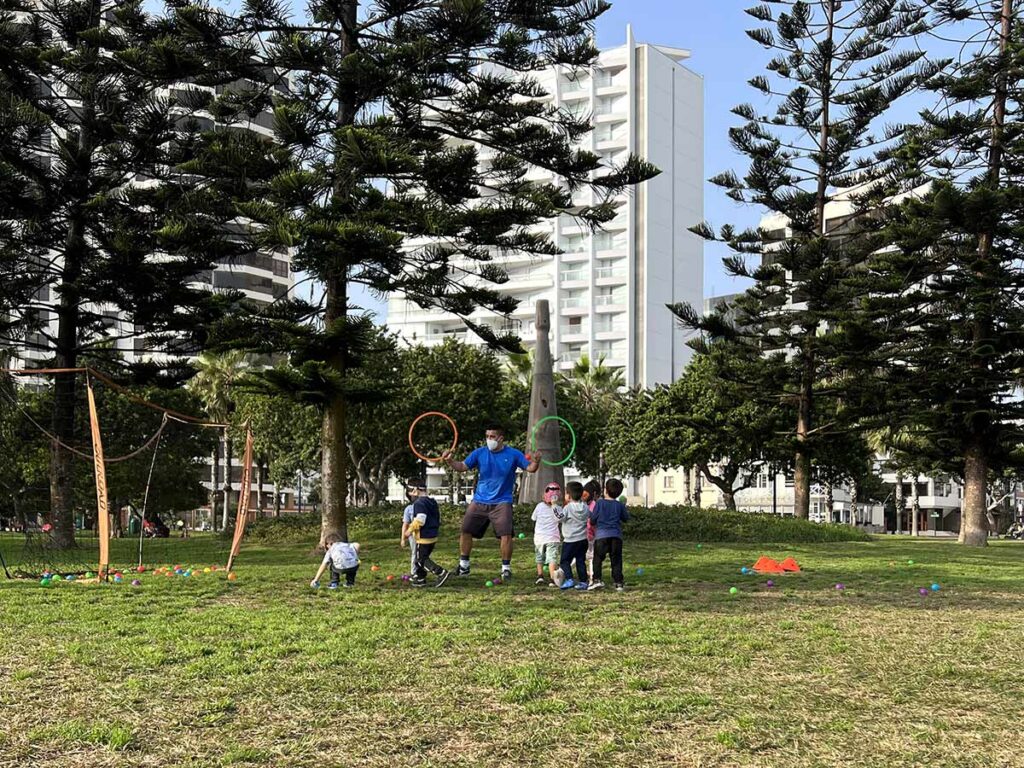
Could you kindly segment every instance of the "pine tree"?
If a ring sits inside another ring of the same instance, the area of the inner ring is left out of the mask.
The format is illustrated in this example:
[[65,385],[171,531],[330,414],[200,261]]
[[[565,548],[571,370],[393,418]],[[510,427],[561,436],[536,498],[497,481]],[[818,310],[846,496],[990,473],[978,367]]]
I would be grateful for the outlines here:
[[1024,404],[1018,394],[1024,352],[1024,272],[1020,259],[1024,242],[1024,35],[1021,0],[976,3],[944,0],[933,5],[938,36],[963,46],[961,56],[929,84],[938,103],[921,114],[922,122],[894,152],[899,177],[909,186],[930,185],[926,194],[913,196],[891,213],[884,235],[891,246],[875,256],[862,280],[868,299],[857,330],[864,346],[878,351],[863,361],[878,376],[884,376],[893,398],[904,404],[885,426],[910,433],[923,459],[965,479],[960,542],[981,547],[987,543],[987,488],[991,474],[1019,465]]
[[[933,71],[921,52],[905,41],[923,31],[926,14],[917,3],[904,0],[822,0],[818,2],[774,2],[749,9],[747,13],[767,26],[749,31],[748,36],[774,54],[765,73],[748,81],[760,96],[778,100],[774,115],[761,114],[750,104],[733,109],[747,123],[730,131],[732,146],[751,161],[743,178],[729,171],[711,179],[735,200],[765,208],[776,219],[771,231],[723,227],[717,235],[707,223],[693,229],[707,239],[723,241],[733,252],[724,262],[729,274],[755,280],[752,288],[734,302],[735,322],[716,316],[703,319],[692,306],[673,308],[684,324],[709,334],[741,340],[766,354],[783,353],[788,374],[782,391],[749,391],[749,397],[787,405],[792,409],[796,517],[808,518],[815,443],[853,424],[817,419],[818,402],[844,395],[848,405],[844,412],[853,417],[851,386],[861,386],[836,365],[835,339],[854,298],[844,277],[878,245],[875,218],[868,214],[882,192],[877,180],[886,166],[881,160],[901,131],[881,125],[890,105],[910,92]],[[855,190],[844,195],[850,207],[840,218],[829,217],[827,206],[844,190]]]
[[[439,307],[464,319],[471,329],[495,346],[518,350],[518,341],[470,322],[468,315],[481,306],[502,315],[512,311],[517,303],[496,289],[508,279],[500,255],[527,252],[551,258],[557,251],[550,237],[531,228],[545,219],[567,212],[595,226],[614,217],[617,193],[655,173],[649,165],[633,157],[614,169],[602,166],[597,155],[574,146],[590,129],[589,121],[546,105],[535,72],[553,63],[572,69],[591,65],[597,53],[591,41],[591,23],[608,8],[607,2],[552,0],[381,0],[374,2],[310,0],[305,19],[294,24],[267,0],[251,0],[245,8],[252,25],[268,35],[269,64],[294,73],[296,95],[279,100],[275,108],[277,136],[293,155],[294,170],[279,176],[265,205],[251,210],[254,218],[279,215],[265,230],[269,243],[296,248],[294,264],[323,286],[323,301],[315,307],[292,301],[256,318],[256,330],[226,326],[224,339],[242,335],[268,349],[286,352],[304,377],[303,392],[318,392],[322,416],[323,536],[346,533],[346,482],[350,474],[345,449],[346,405],[376,393],[351,376],[367,346],[369,322],[353,304],[353,287],[364,286],[377,293],[402,292],[423,307]],[[574,205],[574,192],[588,184],[601,193],[597,205]],[[530,167],[546,169],[556,177],[547,182],[525,178]]]
[[[266,78],[254,59],[255,48],[228,16],[183,4],[161,17],[148,13],[141,2],[105,0],[1,0],[0,5],[0,203],[5,219],[0,231],[4,273],[18,276],[17,282],[0,287],[10,321],[0,327],[0,341],[33,349],[56,368],[76,368],[85,353],[120,361],[115,345],[144,335],[149,352],[167,354],[163,363],[125,368],[137,379],[151,379],[165,369],[185,375],[182,357],[203,343],[204,327],[232,297],[215,295],[195,283],[198,275],[247,250],[234,201],[252,186],[267,165],[246,164],[246,157],[266,157],[263,141],[242,130],[206,130],[212,115],[223,121],[246,118],[250,100],[235,87],[216,97],[213,90],[246,76],[261,84]],[[49,473],[56,545],[74,546],[72,455],[55,444]],[[66,444],[75,442],[77,376],[56,374],[50,430]]]

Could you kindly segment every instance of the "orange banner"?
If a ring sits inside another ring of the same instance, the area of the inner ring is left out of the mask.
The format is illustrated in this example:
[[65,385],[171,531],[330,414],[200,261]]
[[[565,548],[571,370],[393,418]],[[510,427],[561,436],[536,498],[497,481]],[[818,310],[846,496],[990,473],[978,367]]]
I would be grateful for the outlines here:
[[91,381],[87,380],[87,390],[93,450],[93,459],[97,500],[97,525],[99,540],[99,554],[98,577],[102,582],[106,580],[109,567],[109,548],[110,524],[108,512],[109,507],[102,440],[95,399]]
[[235,531],[227,565],[227,569],[230,573],[235,558],[237,557],[249,514],[251,491],[251,471],[253,456],[253,434],[247,427],[241,484],[235,523]]

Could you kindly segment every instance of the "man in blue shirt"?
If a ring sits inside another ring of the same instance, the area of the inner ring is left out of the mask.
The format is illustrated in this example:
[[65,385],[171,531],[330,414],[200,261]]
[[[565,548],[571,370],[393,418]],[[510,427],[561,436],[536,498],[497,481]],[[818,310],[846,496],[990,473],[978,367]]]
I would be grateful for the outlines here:
[[478,476],[472,502],[468,507],[462,523],[460,542],[460,563],[455,575],[462,576],[470,573],[470,556],[474,540],[482,537],[490,524],[501,542],[502,580],[511,579],[511,560],[513,548],[513,499],[516,471],[521,468],[532,474],[539,469],[541,457],[538,450],[529,459],[520,451],[505,445],[504,428],[493,424],[485,432],[486,445],[476,449],[463,461],[454,460],[450,451],[443,455],[443,461],[455,472],[478,470]]

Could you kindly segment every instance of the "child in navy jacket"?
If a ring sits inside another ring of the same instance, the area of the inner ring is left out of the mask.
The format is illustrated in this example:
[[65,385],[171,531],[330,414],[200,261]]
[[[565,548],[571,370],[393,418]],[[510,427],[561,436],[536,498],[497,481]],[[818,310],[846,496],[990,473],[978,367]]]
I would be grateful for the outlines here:
[[617,591],[624,591],[624,580],[622,562],[622,523],[629,520],[629,514],[625,505],[617,500],[623,489],[623,483],[614,477],[606,481],[604,499],[598,500],[589,516],[595,530],[593,573],[589,590],[600,589],[604,587],[602,579],[602,569],[604,560],[607,556],[611,562],[612,577]]

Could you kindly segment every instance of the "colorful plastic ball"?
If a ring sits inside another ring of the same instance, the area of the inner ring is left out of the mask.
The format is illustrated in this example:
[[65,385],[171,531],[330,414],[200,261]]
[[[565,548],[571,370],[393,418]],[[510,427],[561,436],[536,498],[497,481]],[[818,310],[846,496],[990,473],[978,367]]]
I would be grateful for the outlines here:
[[940,590],[941,588],[939,584],[934,582],[931,586],[931,590],[936,592]]
[[91,571],[87,571],[84,576],[84,578],[89,579],[93,578],[95,576],[94,575]]
[[525,538],[525,534],[523,533],[519,533],[518,536],[519,539],[523,539]]
[[141,586],[141,582],[139,579],[136,579],[132,580],[131,585],[135,587]]
[[639,566],[636,570],[636,575],[641,576],[644,574],[644,568]]
[[747,575],[751,570],[745,566],[741,568],[741,574]]
[[699,542],[696,546],[696,547],[698,550],[702,549],[702,544],[700,543]]
[[495,578],[492,583],[496,586],[503,584],[503,580],[500,578]]
[[729,589],[730,594],[736,594],[739,592],[738,588],[734,587],[733,587]]
[[112,580],[116,583],[120,583],[123,581],[123,577],[119,575],[115,575]]
[[907,564],[911,566],[915,564],[915,561],[911,559],[907,561]]
[[771,588],[775,586],[775,584],[773,580],[768,580],[765,585],[769,588]]
[[408,582],[410,579],[410,575],[408,574],[402,574],[401,578],[403,582]]
[[74,581],[75,579],[74,575],[70,574],[65,577],[66,582],[67,581]]
[[40,579],[40,585],[45,587],[50,586],[51,586],[51,579],[48,577],[44,576],[44,577]]
[[490,580],[489,580],[485,583],[485,587],[487,587],[489,588],[494,586],[494,582]]
[[42,526],[41,529],[44,533],[49,533],[52,529],[52,525],[48,523]]
[[227,577],[229,581],[234,581],[237,579],[237,575],[233,572],[230,572]]
[[846,588],[845,587],[842,583],[837,583],[834,588],[838,591],[842,591]]
[[929,590],[923,587],[918,590],[920,595],[925,596],[928,594]]
[[371,566],[371,570],[372,572],[376,572],[380,570],[380,566],[375,564]]
[[394,576],[390,574],[388,576],[387,574],[386,580],[389,581],[389,582],[394,580]]
[[138,573],[143,573],[147,570],[145,566],[140,565],[137,570]]
[[207,574],[211,573],[211,568],[207,567],[203,569],[203,573],[207,573]]

